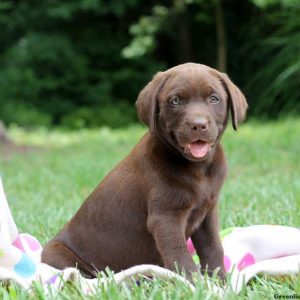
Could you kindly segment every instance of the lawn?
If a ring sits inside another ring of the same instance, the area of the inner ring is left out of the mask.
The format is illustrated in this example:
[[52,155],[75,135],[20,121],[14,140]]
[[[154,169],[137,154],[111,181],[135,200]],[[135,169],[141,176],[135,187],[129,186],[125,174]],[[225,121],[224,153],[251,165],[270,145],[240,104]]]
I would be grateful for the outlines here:
[[[27,145],[25,149],[8,154],[0,151],[0,170],[11,209],[20,230],[34,235],[43,243],[50,239],[75,212],[85,198],[116,163],[122,159],[145,132],[145,127],[133,126],[126,129],[113,130],[106,128],[68,132],[60,130],[49,131],[42,129],[27,132],[19,128],[11,128],[10,133],[15,142],[20,145]],[[222,140],[228,158],[229,170],[228,176],[221,194],[220,204],[221,228],[259,224],[281,224],[300,227],[300,119],[288,119],[277,122],[264,123],[251,121],[244,125],[236,132],[229,128]],[[185,286],[155,279],[153,283],[145,282],[141,287],[125,288],[112,284],[92,298],[115,299],[200,299],[213,297],[200,281],[194,294]],[[224,299],[274,299],[274,294],[300,294],[300,277],[278,278],[260,277],[247,286],[238,297],[229,291]],[[80,290],[71,287],[66,289],[59,295],[52,296],[53,299],[81,299]],[[12,299],[27,298],[26,291],[11,289],[9,293],[3,287],[0,291],[0,298]],[[42,291],[36,289],[34,298],[44,299]]]

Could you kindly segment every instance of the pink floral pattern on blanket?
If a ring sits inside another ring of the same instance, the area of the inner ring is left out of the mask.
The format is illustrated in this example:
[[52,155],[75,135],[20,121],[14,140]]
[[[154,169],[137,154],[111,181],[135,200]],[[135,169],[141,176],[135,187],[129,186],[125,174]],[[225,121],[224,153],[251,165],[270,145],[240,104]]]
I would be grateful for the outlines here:
[[33,251],[34,252],[43,250],[42,249],[42,247],[38,240],[34,237],[28,234],[18,234],[17,238],[14,240],[12,244],[23,252],[25,253],[29,250]]

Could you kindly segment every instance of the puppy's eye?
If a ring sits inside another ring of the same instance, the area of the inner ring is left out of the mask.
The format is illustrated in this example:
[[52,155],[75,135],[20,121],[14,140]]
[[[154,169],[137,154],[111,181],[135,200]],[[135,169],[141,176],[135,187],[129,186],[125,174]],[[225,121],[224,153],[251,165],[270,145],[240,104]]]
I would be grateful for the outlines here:
[[220,100],[220,99],[216,94],[212,94],[211,96],[210,94],[210,103],[213,103],[214,104],[219,102]]
[[181,103],[181,99],[177,96],[175,96],[171,98],[169,102],[171,105],[180,105]]

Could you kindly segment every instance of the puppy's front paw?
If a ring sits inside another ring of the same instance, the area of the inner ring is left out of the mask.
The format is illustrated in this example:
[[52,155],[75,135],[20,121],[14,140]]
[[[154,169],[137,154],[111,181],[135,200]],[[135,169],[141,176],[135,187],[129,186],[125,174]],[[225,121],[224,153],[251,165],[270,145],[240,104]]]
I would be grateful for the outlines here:
[[219,279],[220,279],[221,283],[224,285],[226,284],[227,280],[226,272],[222,269],[220,269],[217,274]]

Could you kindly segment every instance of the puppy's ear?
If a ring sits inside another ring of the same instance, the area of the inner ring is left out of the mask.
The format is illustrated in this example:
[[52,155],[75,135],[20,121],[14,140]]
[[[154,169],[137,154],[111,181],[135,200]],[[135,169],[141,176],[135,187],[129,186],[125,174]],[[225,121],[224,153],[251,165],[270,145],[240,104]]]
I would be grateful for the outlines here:
[[245,118],[248,105],[246,101],[246,99],[244,95],[240,90],[230,79],[225,73],[220,73],[219,71],[221,81],[224,86],[226,91],[228,95],[229,103],[230,110],[232,118],[232,125],[235,131],[237,128],[238,124],[242,122]]
[[157,114],[158,114],[158,96],[162,89],[168,78],[166,72],[158,72],[139,94],[138,98],[136,102],[136,106],[138,115],[140,121],[146,124],[149,128],[152,133],[155,130]]

